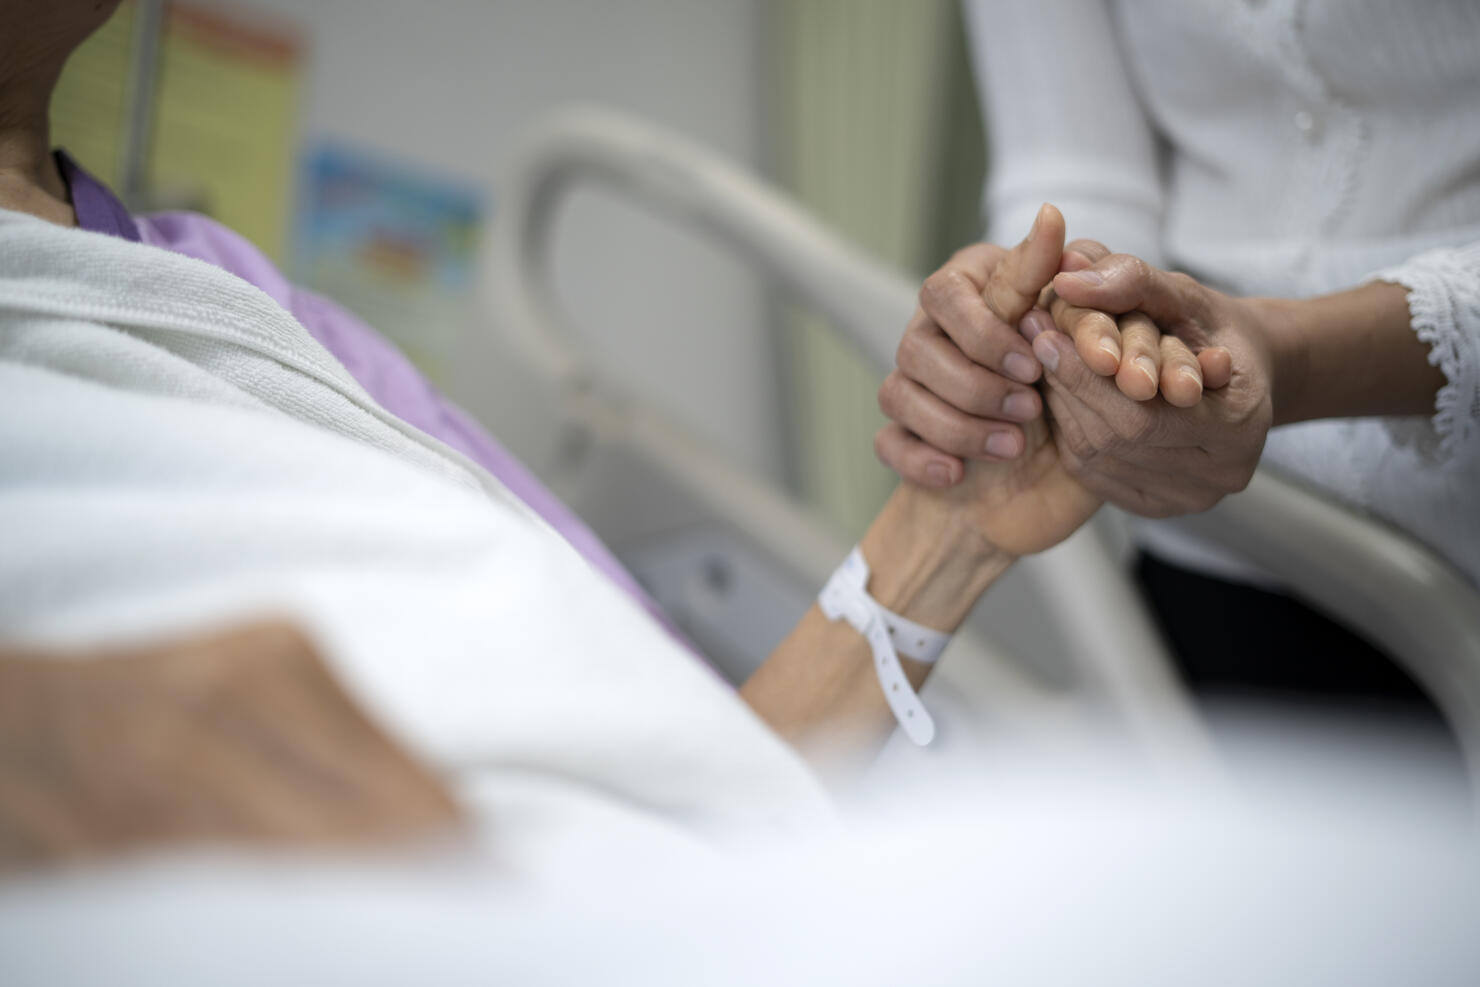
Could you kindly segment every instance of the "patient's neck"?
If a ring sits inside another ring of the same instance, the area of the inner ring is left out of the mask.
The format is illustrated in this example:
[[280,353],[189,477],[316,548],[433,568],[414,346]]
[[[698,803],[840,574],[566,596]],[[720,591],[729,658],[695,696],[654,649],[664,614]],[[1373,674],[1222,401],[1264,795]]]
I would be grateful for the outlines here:
[[76,226],[76,219],[68,191],[50,146],[48,115],[51,86],[24,86],[16,84],[0,84],[0,208],[28,213],[61,225]]

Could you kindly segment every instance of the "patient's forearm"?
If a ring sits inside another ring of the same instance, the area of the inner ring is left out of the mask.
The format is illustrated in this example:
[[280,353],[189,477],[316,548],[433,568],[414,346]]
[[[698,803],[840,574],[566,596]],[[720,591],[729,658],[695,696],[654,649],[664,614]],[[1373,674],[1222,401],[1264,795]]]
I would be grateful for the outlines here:
[[[806,756],[826,779],[841,779],[869,760],[891,733],[895,723],[875,673],[870,648],[860,633],[844,621],[829,622],[814,604],[796,627],[743,687],[740,694],[759,715]],[[987,587],[1010,565],[1013,557],[995,548],[968,524],[960,511],[934,492],[901,484],[864,536],[860,546],[872,572],[867,592],[884,607],[927,626],[954,632]],[[932,666],[900,658],[911,683],[918,689]]]

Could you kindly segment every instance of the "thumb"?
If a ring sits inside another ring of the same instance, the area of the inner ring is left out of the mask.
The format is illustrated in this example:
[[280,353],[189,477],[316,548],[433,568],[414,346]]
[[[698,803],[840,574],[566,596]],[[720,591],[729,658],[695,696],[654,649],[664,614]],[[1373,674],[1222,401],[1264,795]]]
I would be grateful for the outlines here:
[[1043,204],[1026,238],[1008,252],[992,271],[983,290],[983,298],[994,314],[1010,326],[1016,326],[1024,315],[1036,304],[1041,292],[1053,279],[1059,268],[1064,248],[1065,222],[1059,210],[1050,204]]
[[1117,315],[1140,310],[1163,326],[1196,317],[1202,311],[1204,298],[1201,287],[1196,281],[1184,275],[1165,272],[1132,255],[1113,254],[1084,269],[1062,273],[1053,281],[1056,294],[1073,305]]

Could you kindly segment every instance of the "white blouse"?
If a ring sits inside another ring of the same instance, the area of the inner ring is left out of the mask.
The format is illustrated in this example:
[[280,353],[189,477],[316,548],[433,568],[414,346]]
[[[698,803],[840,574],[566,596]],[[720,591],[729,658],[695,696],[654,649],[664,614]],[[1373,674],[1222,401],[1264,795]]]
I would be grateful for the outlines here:
[[[1413,328],[1447,378],[1432,418],[1327,420],[1282,427],[1271,432],[1263,461],[1415,534],[1480,584],[1480,4],[1470,0],[1032,0],[968,0],[968,21],[982,103],[988,119],[992,165],[985,195],[991,241],[1019,240],[1043,200],[1061,206],[1073,237],[1090,237],[1237,294],[1297,297],[1331,292],[1377,278],[1406,286]],[[1247,564],[1148,522],[1144,539],[1175,560],[1232,576],[1259,577]]]

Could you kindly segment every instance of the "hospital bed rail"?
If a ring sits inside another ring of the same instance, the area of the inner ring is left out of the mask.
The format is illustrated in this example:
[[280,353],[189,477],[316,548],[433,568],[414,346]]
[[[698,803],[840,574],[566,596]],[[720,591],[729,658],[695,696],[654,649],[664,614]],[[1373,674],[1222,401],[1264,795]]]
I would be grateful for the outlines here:
[[[717,155],[662,128],[609,111],[581,106],[553,114],[527,135],[508,164],[480,284],[499,335],[550,386],[558,420],[551,446],[573,452],[546,463],[545,476],[630,563],[649,545],[689,529],[761,556],[806,601],[847,549],[808,508],[728,460],[640,396],[604,377],[561,313],[552,275],[550,241],[555,211],[573,187],[601,186],[728,248],[790,294],[825,316],[882,372],[892,365],[896,342],[916,302],[915,282],[854,249],[792,202]],[[1002,722],[1061,725],[1070,712],[1117,725],[1160,765],[1202,764],[1206,749],[1202,726],[1173,671],[1151,619],[1102,529],[1091,525],[1052,552],[1022,561],[1013,586],[998,585],[968,623],[957,650],[978,652],[978,661],[947,661],[940,675]],[[1244,548],[1296,593],[1367,633],[1394,653],[1430,689],[1459,736],[1472,779],[1480,782],[1480,596],[1425,549],[1393,532],[1262,470],[1248,490],[1191,522],[1215,539]],[[999,640],[1007,624],[1022,620],[1027,601],[1044,615],[1032,630],[1070,666],[1069,688],[1047,685],[1032,671],[1035,655],[1007,657],[982,639]],[[662,488],[659,496],[629,495],[641,483]]]

